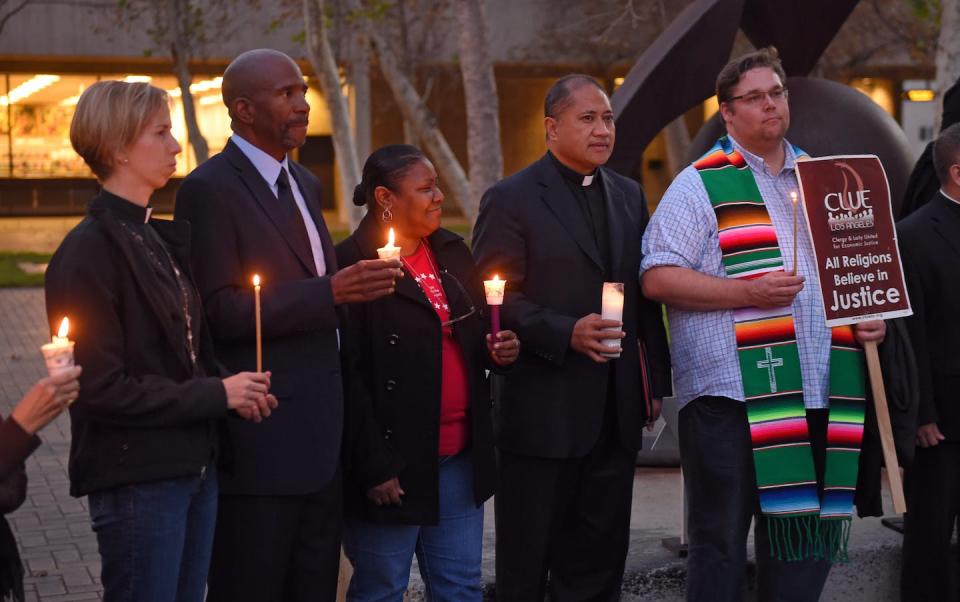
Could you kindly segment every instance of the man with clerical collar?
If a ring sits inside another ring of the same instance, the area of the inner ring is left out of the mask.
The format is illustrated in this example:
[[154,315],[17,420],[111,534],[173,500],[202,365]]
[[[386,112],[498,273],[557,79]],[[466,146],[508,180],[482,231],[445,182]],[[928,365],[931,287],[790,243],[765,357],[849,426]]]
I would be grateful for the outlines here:
[[957,399],[960,388],[960,323],[955,315],[960,299],[960,125],[955,124],[942,131],[933,144],[933,164],[941,186],[938,194],[898,224],[898,236],[909,295],[914,314],[906,320],[918,368],[919,399],[916,455],[906,474],[908,512],[905,517],[900,597],[905,600],[936,600],[957,599],[956,571],[950,548],[952,536],[960,508],[960,404]]
[[[670,367],[660,306],[643,298],[639,292],[640,240],[649,215],[639,184],[602,167],[610,156],[615,139],[613,115],[606,92],[592,77],[572,74],[555,82],[545,98],[546,153],[540,160],[493,186],[483,197],[473,239],[475,255],[482,275],[498,274],[507,281],[502,316],[503,327],[516,331],[525,342],[519,360],[504,377],[494,412],[500,479],[496,500],[496,588],[498,600],[517,601],[543,600],[548,590],[551,600],[613,600],[619,597],[628,541],[635,457],[641,443],[643,424],[657,418],[662,397],[670,394]],[[604,283],[623,283],[623,320],[602,320],[600,314]]]
[[[830,422],[855,422],[862,433],[864,370],[831,370],[832,356],[856,341],[883,340],[884,322],[871,322],[830,330],[823,316],[813,250],[802,220],[795,238],[790,193],[798,189],[794,163],[806,153],[784,140],[790,117],[785,77],[775,48],[758,50],[728,63],[717,77],[717,95],[727,132],[706,155],[678,175],[659,204],[643,240],[642,286],[644,294],[667,305],[679,418],[681,456],[689,511],[688,600],[742,600],[745,581],[746,541],[754,514],[759,600],[818,600],[832,562],[845,557],[856,477],[856,455],[837,452],[827,433]],[[798,244],[798,265],[786,265],[793,253]],[[823,488],[825,471],[834,487]]]

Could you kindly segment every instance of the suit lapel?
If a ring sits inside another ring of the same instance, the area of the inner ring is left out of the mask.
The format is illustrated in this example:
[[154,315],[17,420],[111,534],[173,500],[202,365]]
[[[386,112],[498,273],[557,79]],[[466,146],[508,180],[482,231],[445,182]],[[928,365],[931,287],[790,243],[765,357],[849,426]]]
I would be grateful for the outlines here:
[[574,196],[555,167],[551,164],[549,156],[545,156],[539,161],[540,182],[543,187],[541,191],[541,199],[550,211],[554,214],[576,243],[602,272],[603,266],[596,244]]
[[601,183],[604,189],[604,198],[606,207],[611,257],[611,280],[619,277],[624,252],[625,224],[628,219],[627,208],[622,190],[613,182],[613,177],[608,170],[600,167],[601,177]]
[[300,261],[304,268],[313,276],[318,276],[307,236],[303,226],[294,218],[292,212],[283,210],[279,205],[279,201],[260,173],[238,147],[231,140],[225,148],[224,152],[231,163],[238,171],[238,175],[293,253]]
[[960,255],[960,215],[952,206],[951,208],[948,204],[953,202],[939,194],[935,200],[938,204],[937,210],[933,215],[933,229],[943,241],[955,254]]

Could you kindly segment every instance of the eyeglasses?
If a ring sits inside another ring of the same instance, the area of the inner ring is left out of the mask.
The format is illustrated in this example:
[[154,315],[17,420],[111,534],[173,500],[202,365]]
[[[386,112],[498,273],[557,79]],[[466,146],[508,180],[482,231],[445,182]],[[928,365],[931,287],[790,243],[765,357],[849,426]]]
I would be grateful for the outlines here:
[[[441,268],[441,281],[445,275],[451,280],[459,290],[463,297],[467,301],[468,311],[464,314],[441,323],[441,327],[445,328],[473,316],[477,311],[472,299],[464,287],[457,278],[447,271],[446,268]],[[451,305],[451,311],[453,308]]]
[[777,87],[765,92],[761,91],[752,91],[748,93],[729,98],[726,102],[732,102],[737,100],[741,100],[745,104],[752,106],[758,105],[768,97],[772,102],[777,103],[784,101],[788,98],[788,90],[784,87]]

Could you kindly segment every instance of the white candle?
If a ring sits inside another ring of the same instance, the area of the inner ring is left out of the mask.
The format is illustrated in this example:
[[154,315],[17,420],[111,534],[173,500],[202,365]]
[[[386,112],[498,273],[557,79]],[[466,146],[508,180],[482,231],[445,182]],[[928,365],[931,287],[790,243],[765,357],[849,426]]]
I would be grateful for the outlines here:
[[259,274],[255,274],[253,278],[253,282],[255,294],[255,318],[256,340],[256,366],[257,372],[262,372],[262,341],[261,318],[260,286],[261,282]]
[[506,280],[500,280],[498,275],[495,274],[493,279],[484,281],[485,296],[488,306],[490,306],[491,326],[491,332],[494,337],[501,331],[500,318],[500,307],[503,303]]
[[491,280],[487,280],[483,281],[487,305],[503,305],[504,292],[506,281],[504,280],[500,280],[498,275],[495,274]]
[[41,349],[49,375],[53,376],[71,368],[74,366],[74,342],[68,339],[69,325],[69,320],[65,316],[62,321],[57,334],[52,337],[51,343],[44,344]]
[[388,234],[388,240],[385,246],[377,249],[378,257],[382,260],[399,259],[401,248],[394,246],[395,236],[393,228],[390,228]]
[[[624,292],[624,284],[617,282],[603,282],[601,309],[601,317],[606,320],[615,320],[622,323],[623,314]],[[612,348],[610,353],[603,353],[602,355],[609,358],[616,358],[620,357],[621,349],[621,339],[617,336],[616,338],[604,339],[603,344]],[[621,328],[612,328],[613,331],[619,331]]]
[[796,191],[791,191],[790,194],[793,207],[793,246],[794,244],[793,253],[793,273],[794,277],[797,273],[798,263],[798,248],[799,244],[797,239],[798,233],[798,200]]

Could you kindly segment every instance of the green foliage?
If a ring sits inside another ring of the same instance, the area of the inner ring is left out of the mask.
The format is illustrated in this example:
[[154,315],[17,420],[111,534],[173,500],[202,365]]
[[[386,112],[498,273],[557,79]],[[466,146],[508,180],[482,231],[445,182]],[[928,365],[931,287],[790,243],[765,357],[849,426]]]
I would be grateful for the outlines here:
[[907,0],[907,3],[911,8],[914,14],[919,18],[925,20],[938,20],[941,13],[941,4],[940,0]]
[[28,274],[21,269],[19,264],[23,262],[29,263],[44,264],[49,262],[51,255],[40,253],[14,252],[0,252],[0,287],[34,287],[43,285],[44,277],[43,273],[35,274]]

